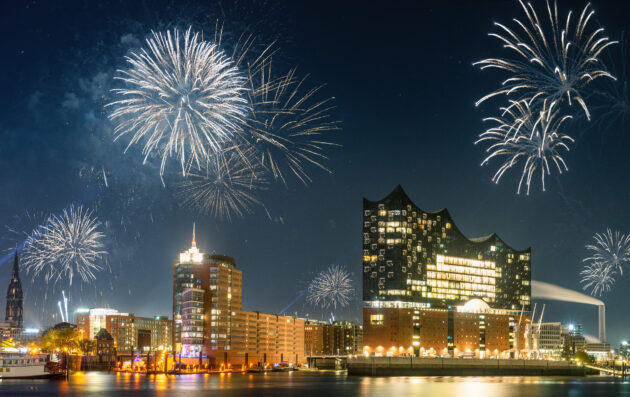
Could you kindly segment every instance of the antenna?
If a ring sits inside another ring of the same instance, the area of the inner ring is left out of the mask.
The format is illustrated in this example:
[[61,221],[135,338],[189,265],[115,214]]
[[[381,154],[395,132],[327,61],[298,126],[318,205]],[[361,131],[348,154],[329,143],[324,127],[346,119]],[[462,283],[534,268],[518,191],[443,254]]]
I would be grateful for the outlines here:
[[196,238],[195,234],[196,230],[196,225],[194,221],[193,223],[193,227],[192,242],[192,246],[195,247],[196,247]]

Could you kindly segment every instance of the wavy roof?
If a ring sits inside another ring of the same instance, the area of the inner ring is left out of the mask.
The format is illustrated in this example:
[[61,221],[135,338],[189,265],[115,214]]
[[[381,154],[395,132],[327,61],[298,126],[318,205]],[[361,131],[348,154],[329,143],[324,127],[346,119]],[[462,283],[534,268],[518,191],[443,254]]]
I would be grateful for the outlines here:
[[381,200],[373,201],[364,198],[364,201],[375,204],[385,202],[401,201],[412,205],[418,210],[435,216],[439,215],[450,220],[452,225],[452,229],[462,237],[472,243],[485,243],[491,241],[498,241],[514,251],[519,252],[531,252],[531,247],[521,250],[517,250],[508,244],[495,233],[484,236],[470,238],[463,234],[454,222],[452,217],[446,208],[443,208],[437,211],[432,212],[423,210],[412,201],[399,183],[391,193]]

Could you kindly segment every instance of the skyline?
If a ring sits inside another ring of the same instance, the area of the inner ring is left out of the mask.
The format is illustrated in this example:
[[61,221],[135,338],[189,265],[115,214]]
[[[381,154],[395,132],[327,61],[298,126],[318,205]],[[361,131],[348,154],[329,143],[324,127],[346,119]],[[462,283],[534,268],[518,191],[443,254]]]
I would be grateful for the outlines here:
[[[609,228],[627,233],[630,217],[627,207],[630,189],[622,183],[627,179],[628,165],[623,158],[628,139],[621,126],[602,133],[583,120],[574,125],[580,138],[566,157],[570,172],[547,178],[547,192],[533,190],[529,196],[515,194],[517,175],[506,175],[500,184],[491,183],[492,169],[480,166],[484,149],[472,144],[484,128],[481,120],[495,108],[488,104],[476,109],[473,103],[495,86],[497,76],[477,70],[472,63],[497,52],[497,44],[486,37],[494,21],[508,21],[521,11],[516,1],[491,1],[484,8],[457,1],[431,8],[401,3],[378,7],[343,4],[335,15],[330,2],[281,7],[264,15],[267,22],[280,21],[283,38],[281,63],[295,64],[315,82],[325,83],[325,95],[336,97],[335,117],[342,121],[342,131],[332,134],[341,147],[329,149],[327,166],[333,174],[314,169],[308,187],[294,180],[287,187],[275,186],[262,194],[267,209],[227,222],[180,207],[172,186],[162,187],[156,165],[143,165],[139,153],[124,153],[120,145],[111,144],[112,133],[103,110],[112,72],[120,65],[130,43],[148,36],[151,29],[192,25],[210,32],[216,9],[188,3],[169,20],[172,3],[164,2],[153,12],[143,5],[127,5],[114,1],[94,8],[57,6],[33,4],[23,10],[3,13],[4,38],[14,29],[23,35],[0,45],[10,57],[0,78],[7,91],[0,101],[0,129],[5,144],[0,145],[0,189],[5,193],[0,202],[0,222],[4,227],[0,251],[7,256],[40,213],[59,213],[72,202],[97,210],[109,237],[110,271],[101,272],[93,288],[74,286],[69,300],[73,308],[98,305],[100,300],[117,309],[142,315],[169,314],[173,262],[189,245],[191,224],[196,221],[198,246],[203,250],[236,257],[236,268],[243,271],[243,305],[245,309],[276,313],[293,300],[313,276],[333,264],[345,266],[360,292],[361,272],[361,200],[382,198],[399,184],[428,212],[447,207],[465,236],[476,237],[495,232],[517,250],[532,246],[532,278],[581,292],[580,272],[593,235]],[[622,331],[630,325],[619,303],[627,299],[628,280],[626,275],[602,298],[608,307],[608,335],[613,344],[627,337]],[[548,319],[582,324],[588,334],[596,334],[597,312],[569,304],[548,301]],[[595,2],[596,17],[611,37],[617,37],[626,26],[618,6]],[[22,271],[26,323],[44,319],[38,289]],[[361,303],[359,295],[337,318],[359,320]],[[107,187],[98,182],[100,170],[91,168],[95,159],[113,170]],[[11,260],[0,265],[0,285],[8,284]],[[297,310],[301,315],[315,311],[303,298],[287,314]],[[586,3],[563,1],[559,6],[579,10]],[[276,36],[275,29],[262,29],[261,36]],[[55,303],[61,296],[61,287],[49,296]],[[316,312],[326,319],[327,311]]]

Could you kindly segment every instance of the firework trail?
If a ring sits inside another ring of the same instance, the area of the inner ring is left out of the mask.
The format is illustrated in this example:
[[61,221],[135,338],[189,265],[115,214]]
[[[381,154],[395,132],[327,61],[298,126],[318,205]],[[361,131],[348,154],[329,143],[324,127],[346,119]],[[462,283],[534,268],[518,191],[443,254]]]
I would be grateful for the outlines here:
[[347,271],[342,267],[338,265],[331,265],[329,268],[321,272],[312,282],[308,288],[307,295],[307,301],[315,306],[319,306],[324,309],[333,306],[336,310],[337,306],[343,307],[348,305],[355,289],[352,286],[352,282]]
[[255,195],[268,186],[262,171],[256,163],[251,150],[230,149],[216,155],[206,163],[203,168],[191,171],[187,177],[179,186],[177,193],[183,204],[196,208],[203,214],[210,214],[221,219],[232,220],[232,216],[242,217],[246,214],[252,213],[252,206],[263,205]]
[[594,112],[597,116],[597,127],[606,131],[611,129],[619,121],[621,129],[625,132],[630,121],[630,64],[628,60],[630,53],[628,49],[628,40],[623,32],[620,41],[620,50],[614,60],[610,60],[611,68],[617,78],[617,81],[604,80],[605,84],[593,92],[593,98],[597,101],[596,105],[592,106]]
[[599,58],[603,50],[617,42],[605,37],[603,28],[592,28],[589,23],[595,14],[588,3],[579,16],[568,13],[565,21],[560,20],[556,1],[552,5],[547,1],[547,18],[540,19],[532,5],[519,0],[526,17],[525,22],[514,18],[516,28],[511,28],[499,23],[495,23],[500,32],[488,34],[498,39],[503,43],[503,47],[510,50],[513,57],[501,58],[489,58],[473,63],[482,69],[491,68],[503,70],[511,74],[502,83],[501,87],[477,101],[476,106],[493,97],[501,95],[516,95],[516,100],[529,99],[540,93],[549,102],[566,100],[570,107],[574,101],[579,104],[590,121],[590,116],[583,91],[592,81],[601,77],[615,79],[605,68]]
[[491,180],[498,184],[505,172],[523,161],[523,166],[517,191],[519,195],[524,182],[527,187],[527,195],[529,195],[532,179],[536,171],[540,169],[540,175],[543,191],[545,191],[545,176],[550,175],[554,165],[560,174],[568,169],[560,151],[569,151],[568,144],[574,142],[572,138],[560,131],[563,123],[572,116],[560,116],[558,111],[555,107],[555,103],[548,104],[544,101],[540,112],[536,112],[531,106],[536,96],[530,100],[512,101],[509,107],[500,109],[504,112],[501,117],[494,117],[483,119],[496,124],[484,132],[475,143],[487,142],[491,145],[486,150],[488,156],[482,161],[481,166],[488,164],[494,157],[505,159]]
[[246,94],[246,75],[239,71],[235,61],[229,57],[220,49],[219,44],[201,40],[199,33],[193,34],[190,27],[184,34],[179,31],[153,32],[147,43],[148,47],[125,58],[130,66],[127,70],[121,70],[118,78],[126,87],[112,90],[118,99],[107,105],[113,109],[109,117],[117,123],[114,132],[117,139],[130,136],[127,148],[143,141],[144,163],[152,156],[161,157],[160,176],[164,174],[167,159],[173,155],[179,160],[183,176],[193,164],[198,167],[223,148],[224,143],[232,139],[250,112]]
[[283,169],[287,170],[305,184],[311,181],[305,166],[313,166],[330,172],[322,162],[328,159],[324,153],[325,148],[336,145],[322,137],[325,133],[337,130],[339,122],[331,119],[330,112],[333,108],[331,104],[333,98],[320,100],[316,98],[322,87],[316,87],[309,90],[304,90],[305,78],[297,79],[295,68],[287,74],[275,79],[271,72],[271,64],[267,63],[249,76],[249,90],[250,102],[254,104],[247,128],[242,137],[247,145],[254,147],[260,164],[272,175],[274,180],[281,180],[286,187],[286,181]]
[[107,253],[104,248],[104,241],[105,236],[100,230],[101,223],[93,215],[91,210],[84,210],[82,206],[71,205],[69,209],[65,209],[60,216],[52,215],[31,233],[26,240],[22,256],[26,271],[36,277],[43,275],[47,285],[51,280],[54,284],[63,278],[67,278],[71,286],[75,273],[79,275],[83,282],[92,282],[96,277],[95,273],[103,268],[98,263]]
[[605,263],[597,262],[593,262],[586,265],[580,273],[582,277],[581,282],[584,290],[591,289],[590,294],[594,296],[601,296],[602,294],[611,290],[612,286],[615,282],[616,271],[613,267]]
[[588,264],[599,263],[617,271],[623,276],[623,267],[630,262],[630,234],[626,235],[616,231],[614,233],[609,229],[604,233],[597,233],[593,236],[595,244],[586,245],[586,248],[592,252],[591,256],[584,259]]

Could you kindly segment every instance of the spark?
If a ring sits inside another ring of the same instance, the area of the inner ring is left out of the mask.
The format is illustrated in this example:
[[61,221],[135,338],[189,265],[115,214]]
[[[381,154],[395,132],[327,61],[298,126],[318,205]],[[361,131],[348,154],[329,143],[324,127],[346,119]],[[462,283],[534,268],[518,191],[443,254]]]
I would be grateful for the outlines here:
[[560,116],[559,112],[554,103],[543,102],[542,109],[538,112],[532,108],[532,103],[537,99],[536,95],[531,100],[511,101],[510,107],[502,108],[502,116],[487,118],[483,121],[490,121],[496,124],[481,134],[475,144],[487,141],[490,145],[486,150],[488,156],[482,161],[481,166],[485,165],[495,157],[505,159],[491,180],[498,184],[505,172],[523,161],[523,167],[516,194],[520,194],[523,183],[527,186],[527,194],[529,196],[532,178],[539,169],[543,192],[545,189],[545,176],[550,175],[554,165],[560,174],[568,169],[560,151],[569,151],[568,144],[574,142],[573,138],[561,132],[562,124],[572,116]]
[[610,291],[615,281],[615,268],[606,263],[598,262],[593,262],[586,265],[580,273],[582,277],[581,282],[584,290],[591,289],[590,294],[600,296],[604,293]]
[[329,268],[318,274],[308,287],[307,294],[307,301],[314,305],[324,308],[332,307],[337,308],[337,306],[344,307],[348,305],[355,289],[352,286],[352,282],[347,271],[342,267],[338,265],[331,265]]
[[616,79],[606,69],[599,58],[602,52],[608,47],[617,43],[604,36],[604,28],[593,29],[589,24],[595,13],[587,3],[576,22],[572,23],[572,11],[568,12],[565,23],[559,19],[557,3],[553,2],[553,9],[547,0],[547,18],[540,20],[532,4],[519,1],[526,17],[525,23],[515,18],[516,29],[498,23],[494,23],[499,29],[499,33],[490,33],[489,36],[497,38],[503,43],[503,47],[510,50],[514,57],[502,58],[489,58],[473,63],[483,69],[490,68],[499,69],[507,72],[511,75],[502,82],[501,87],[477,101],[476,106],[493,97],[501,95],[518,95],[517,100],[529,99],[541,93],[548,102],[566,100],[570,107],[574,101],[578,103],[589,120],[590,116],[583,91],[592,81],[601,77]]
[[330,113],[333,108],[331,104],[334,98],[317,99],[322,86],[305,90],[305,78],[297,78],[295,69],[278,78],[274,78],[271,71],[271,64],[267,63],[250,75],[249,82],[250,86],[248,91],[253,112],[244,135],[248,143],[255,147],[259,163],[277,180],[281,180],[286,185],[285,170],[295,175],[302,183],[306,184],[311,181],[306,166],[312,166],[330,172],[323,162],[328,159],[324,152],[327,147],[337,145],[325,139],[324,134],[340,129],[339,122],[332,119]]
[[584,259],[583,261],[591,264],[595,263],[599,263],[611,268],[623,275],[623,267],[630,262],[630,234],[623,234],[618,231],[613,232],[609,229],[604,233],[596,233],[593,237],[596,243],[586,245],[586,248],[592,252],[591,256]]
[[232,148],[216,155],[201,168],[190,172],[186,180],[180,183],[177,194],[183,203],[197,209],[204,214],[210,214],[221,219],[232,220],[232,216],[242,217],[246,214],[252,213],[252,207],[256,205],[262,205],[256,194],[267,187],[267,182],[264,177],[262,170],[252,159],[252,151],[248,149],[244,150]]
[[100,230],[101,223],[93,215],[92,210],[84,210],[82,206],[71,205],[69,209],[65,209],[61,215],[50,215],[44,224],[38,227],[27,237],[23,254],[23,260],[27,273],[32,273],[35,278],[42,274],[46,283],[55,282],[67,277],[71,286],[75,273],[79,275],[83,282],[92,282],[96,277],[95,273],[102,269],[98,261],[102,259],[107,253],[104,248],[104,241],[105,236]]
[[191,27],[183,34],[178,30],[153,33],[147,40],[147,47],[126,57],[129,68],[121,71],[117,79],[123,82],[124,87],[112,90],[118,99],[108,104],[113,110],[109,117],[117,123],[114,132],[116,140],[130,135],[127,150],[133,145],[144,141],[143,152],[145,164],[152,155],[161,158],[160,175],[163,176],[168,157],[175,157],[179,160],[183,176],[192,165],[199,167],[221,149],[239,131],[250,110],[246,93],[246,75],[239,70],[237,62],[220,49],[219,43],[203,41],[198,33],[193,33]]

